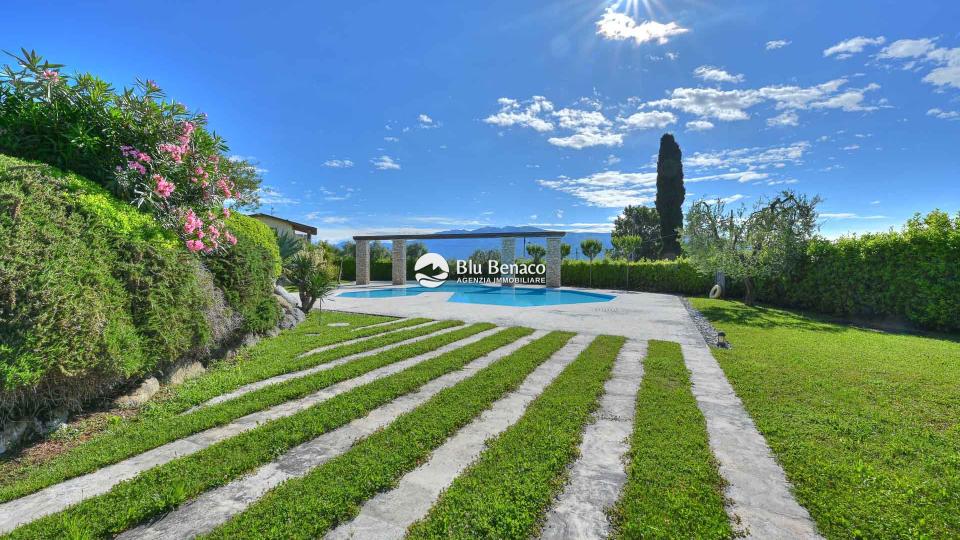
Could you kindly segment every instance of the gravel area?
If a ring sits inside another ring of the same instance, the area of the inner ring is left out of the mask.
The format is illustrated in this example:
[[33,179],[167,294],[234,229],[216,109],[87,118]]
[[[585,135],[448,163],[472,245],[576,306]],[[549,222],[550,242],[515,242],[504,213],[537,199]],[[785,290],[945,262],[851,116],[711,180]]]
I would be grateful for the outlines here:
[[[687,311],[697,327],[707,345],[713,348],[718,348],[717,344],[718,332],[712,325],[708,319],[691,304],[687,298],[681,297],[681,302]],[[732,348],[728,341],[724,348]]]

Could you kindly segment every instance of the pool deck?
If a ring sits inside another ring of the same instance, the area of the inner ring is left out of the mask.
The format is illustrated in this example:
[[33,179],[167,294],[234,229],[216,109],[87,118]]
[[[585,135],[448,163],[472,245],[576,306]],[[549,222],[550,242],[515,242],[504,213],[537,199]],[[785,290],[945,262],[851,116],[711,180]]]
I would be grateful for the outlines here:
[[457,319],[469,322],[489,322],[502,326],[525,326],[540,330],[564,330],[593,335],[605,334],[620,335],[638,339],[656,339],[704,345],[701,335],[677,295],[567,287],[562,289],[592,293],[610,294],[616,298],[603,302],[521,307],[447,302],[454,292],[430,292],[412,296],[376,298],[351,298],[339,296],[342,292],[398,287],[385,282],[362,286],[342,286],[334,296],[323,302],[323,309],[404,317],[426,317],[436,319]]

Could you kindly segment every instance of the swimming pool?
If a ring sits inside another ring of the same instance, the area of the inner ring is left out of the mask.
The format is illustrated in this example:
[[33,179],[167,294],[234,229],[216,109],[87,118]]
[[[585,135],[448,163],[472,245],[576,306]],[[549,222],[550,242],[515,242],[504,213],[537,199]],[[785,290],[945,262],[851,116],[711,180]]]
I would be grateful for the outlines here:
[[525,307],[612,301],[615,296],[603,294],[559,289],[491,286],[470,284],[445,283],[437,288],[427,288],[419,286],[400,287],[344,292],[337,296],[352,298],[390,298],[435,293],[453,293],[448,302]]

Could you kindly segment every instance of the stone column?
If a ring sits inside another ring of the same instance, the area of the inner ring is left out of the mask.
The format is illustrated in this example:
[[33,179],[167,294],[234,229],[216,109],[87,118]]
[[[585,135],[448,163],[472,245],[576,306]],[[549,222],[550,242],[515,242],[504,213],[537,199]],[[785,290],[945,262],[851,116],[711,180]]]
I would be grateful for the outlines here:
[[356,240],[356,285],[368,285],[370,282],[370,263],[369,259],[370,255],[369,244],[369,240]]
[[395,285],[404,285],[406,282],[406,240],[400,239],[394,239],[392,242],[392,283]]
[[[501,254],[501,265],[512,265],[515,261],[516,239],[512,237],[505,237],[501,239],[502,243]],[[512,278],[513,276],[512,272],[507,274],[501,274],[501,278]],[[515,284],[503,282],[503,286],[512,286]]]
[[561,287],[561,237],[547,237],[546,268],[546,287]]

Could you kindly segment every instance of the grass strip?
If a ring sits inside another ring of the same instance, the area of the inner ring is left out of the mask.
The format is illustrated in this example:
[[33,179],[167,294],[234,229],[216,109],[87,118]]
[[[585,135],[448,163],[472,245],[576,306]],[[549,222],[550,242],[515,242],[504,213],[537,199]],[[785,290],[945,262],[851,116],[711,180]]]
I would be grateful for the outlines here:
[[958,335],[920,335],[881,331],[842,324],[787,310],[745,305],[739,302],[693,298],[692,302],[731,342],[734,348],[712,351],[744,405],[785,470],[798,502],[809,511],[820,533],[829,538],[960,538],[960,340]]
[[[300,334],[314,333],[319,334],[329,334],[331,330],[344,331],[348,333],[363,327],[375,324],[384,323],[393,320],[397,320],[395,317],[332,311],[327,310],[323,311],[312,310],[307,316],[305,320],[294,328],[288,330],[289,333]],[[327,326],[336,323],[348,323],[348,326]]]
[[17,529],[7,536],[14,538],[61,538],[82,530],[89,537],[100,537],[116,534],[142,521],[161,514],[208,490],[225,484],[237,477],[275,459],[293,447],[344,425],[446,373],[459,369],[466,364],[532,332],[525,328],[510,328],[463,347],[418,364],[398,373],[372,382],[292,415],[267,423],[190,455],[151,469],[128,481],[120,483],[107,493],[84,501],[62,512],[45,517]]
[[[390,350],[305,377],[266,387],[230,400],[183,415],[177,415],[183,406],[172,407],[164,414],[145,415],[134,421],[121,424],[100,436],[30,471],[14,482],[0,489],[0,501],[12,500],[65,480],[84,474],[194,433],[220,425],[247,414],[302,396],[384,365],[427,352],[492,327],[493,325],[474,325],[467,328],[428,338],[405,347]],[[459,321],[441,321],[423,327],[405,330],[332,349],[313,355],[290,361],[288,365],[301,369],[399,342],[463,324]],[[195,402],[199,396],[195,396],[187,402]]]
[[565,483],[568,465],[577,457],[584,427],[596,406],[625,338],[612,336],[599,336],[529,406],[520,420],[491,442],[478,460],[459,476],[443,494],[426,517],[410,528],[408,538],[529,538],[536,533],[546,510]]
[[347,452],[314,469],[306,476],[283,483],[245,511],[214,531],[210,536],[216,538],[315,538],[356,514],[361,503],[381,491],[391,488],[402,475],[411,470],[428,457],[432,450],[490,406],[492,402],[520,385],[527,375],[566,344],[573,333],[553,332],[501,359],[461,382],[440,392],[418,408],[400,417],[384,429],[358,442]]
[[672,342],[650,341],[644,365],[644,377],[638,392],[635,422],[630,451],[627,482],[620,499],[611,512],[616,538],[731,538],[733,534],[724,506],[723,488],[724,484],[709,446],[705,421],[692,394],[689,373],[684,364],[680,346]]

